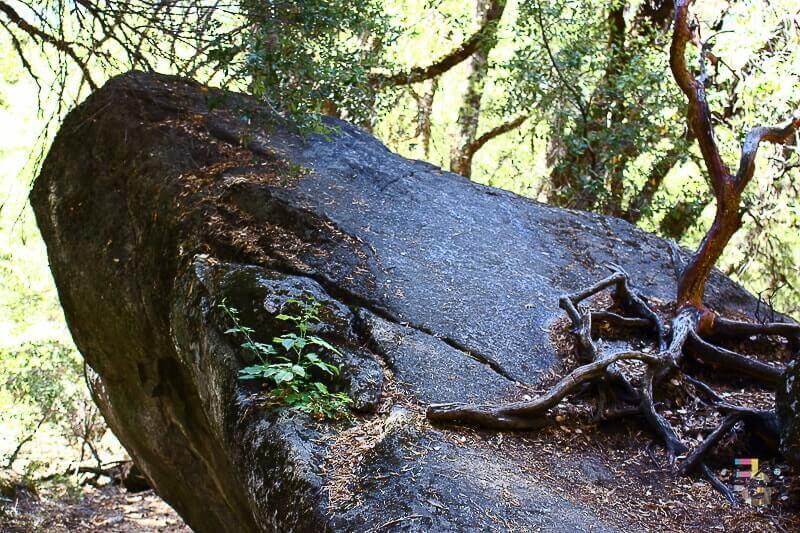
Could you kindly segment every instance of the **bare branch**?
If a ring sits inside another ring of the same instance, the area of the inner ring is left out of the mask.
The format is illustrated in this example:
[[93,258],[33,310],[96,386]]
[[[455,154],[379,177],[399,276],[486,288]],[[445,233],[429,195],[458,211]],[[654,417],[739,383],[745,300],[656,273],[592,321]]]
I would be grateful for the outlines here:
[[715,193],[720,197],[723,192],[723,188],[730,179],[730,172],[721,157],[715,142],[711,115],[705,93],[704,80],[697,80],[687,67],[685,56],[687,44],[693,40],[693,29],[688,20],[688,8],[691,0],[676,0],[673,36],[670,49],[670,65],[674,78],[689,101],[689,116],[688,121],[691,129],[697,139],[707,167],[710,174]]
[[486,143],[495,138],[511,131],[517,128],[525,122],[529,117],[529,115],[523,115],[489,130],[481,135],[467,146],[467,152],[473,154],[482,148]]
[[11,6],[5,2],[0,2],[0,10],[9,20],[12,23],[25,33],[37,40],[51,45],[71,58],[80,69],[86,82],[92,90],[96,90],[97,86],[92,78],[85,60],[81,58],[74,48],[72,44],[60,38],[54,36],[36,27],[29,23]]
[[784,124],[780,126],[766,127],[765,126],[753,128],[747,135],[742,148],[741,156],[738,170],[735,177],[735,186],[737,191],[741,193],[750,181],[755,171],[755,159],[761,142],[766,141],[775,144],[784,144],[790,140],[797,133],[800,128],[800,110],[795,113],[793,117]]
[[[708,79],[704,61],[709,55],[706,43],[702,43],[697,32],[697,24],[689,22],[688,7],[692,0],[676,0],[673,37],[670,49],[670,67],[677,83],[689,101],[688,123],[698,142],[708,171],[713,193],[716,201],[716,213],[714,221],[679,281],[678,288],[678,304],[702,307],[706,281],[712,269],[741,224],[741,195],[753,175],[755,158],[760,142],[765,141],[782,144],[794,135],[800,125],[800,116],[796,116],[783,126],[754,128],[748,135],[743,145],[740,166],[736,176],[732,176],[722,159],[714,137],[711,115],[705,92],[705,85]],[[686,64],[686,46],[691,41],[699,45],[700,75],[696,78],[689,70]]]
[[581,114],[584,124],[584,128],[588,117],[588,111],[581,95],[572,83],[568,82],[561,69],[550,46],[541,12],[541,6],[539,2],[536,3],[536,17],[542,36],[542,40],[552,66],[563,85],[575,98],[575,104]]
[[416,83],[440,76],[470,57],[489,39],[493,38],[498,24],[504,12],[506,4],[506,0],[493,0],[487,14],[485,21],[477,31],[473,34],[459,47],[433,63],[429,65],[416,67],[406,71],[390,74],[374,74],[370,80],[373,86],[401,86]]
[[702,362],[724,370],[729,370],[739,375],[747,376],[771,386],[775,386],[781,378],[784,371],[783,367],[775,366],[750,358],[707,342],[694,332],[689,338],[688,347],[697,354]]
[[530,401],[518,402],[498,407],[491,407],[476,405],[452,404],[432,404],[428,407],[426,415],[431,421],[450,423],[456,422],[469,423],[481,426],[507,430],[530,429],[537,429],[543,425],[535,419],[545,415],[548,410],[556,406],[564,397],[578,389],[579,385],[604,377],[607,367],[619,361],[630,360],[638,360],[650,364],[657,364],[661,362],[657,356],[641,352],[619,352],[597,360],[574,369],[545,393]]
[[716,317],[708,333],[712,336],[722,336],[736,338],[747,338],[753,335],[778,335],[787,338],[788,340],[800,343],[800,324],[786,322],[758,323],[744,322],[727,319],[723,317]]
[[[485,83],[489,70],[489,56],[497,39],[493,39],[494,43],[489,43],[476,51],[466,63],[468,72],[466,84],[456,123],[458,133],[451,148],[450,161],[450,170],[466,177],[471,177],[472,169],[472,162],[475,151],[469,151],[469,145],[476,139],[479,122],[482,111],[482,100],[485,90]],[[480,24],[484,23],[491,4],[486,0],[475,0],[475,15]]]

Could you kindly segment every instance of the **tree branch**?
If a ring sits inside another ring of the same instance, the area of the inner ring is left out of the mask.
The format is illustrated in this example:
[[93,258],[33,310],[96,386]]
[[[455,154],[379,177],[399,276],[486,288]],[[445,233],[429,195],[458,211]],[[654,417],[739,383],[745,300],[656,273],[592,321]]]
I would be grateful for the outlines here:
[[[689,114],[688,121],[691,129],[697,139],[708,170],[711,175],[711,179],[715,194],[719,197],[723,195],[723,187],[731,180],[729,170],[723,161],[715,142],[711,115],[705,93],[705,77],[701,75],[701,80],[696,79],[687,68],[685,55],[687,43],[693,39],[693,27],[688,20],[688,8],[691,0],[676,0],[673,36],[670,49],[670,66],[675,80],[689,101]],[[700,53],[701,70],[704,70],[704,54]]]
[[[471,177],[474,151],[469,152],[469,146],[476,138],[482,108],[481,104],[485,86],[485,80],[489,71],[489,55],[496,44],[497,39],[492,39],[493,42],[477,50],[467,63],[468,71],[467,81],[456,123],[458,133],[456,139],[451,148],[450,161],[450,170],[466,177]],[[491,2],[484,0],[475,0],[475,16],[481,25],[485,23],[488,11],[491,6]]]
[[784,144],[790,140],[797,132],[800,127],[800,110],[795,113],[793,117],[784,124],[780,126],[767,127],[763,126],[753,128],[747,135],[742,148],[741,156],[738,170],[734,179],[736,189],[740,194],[747,185],[754,174],[755,166],[755,160],[760,143],[764,141],[776,144]]
[[488,10],[486,19],[479,29],[473,34],[458,48],[431,64],[426,66],[415,67],[406,71],[390,74],[373,74],[370,80],[371,84],[378,87],[387,86],[401,86],[416,83],[440,76],[473,55],[487,40],[493,38],[497,25],[502,17],[506,4],[506,0],[493,0]]
[[550,46],[546,33],[545,26],[542,17],[541,10],[541,6],[538,1],[536,4],[536,17],[542,36],[542,40],[552,66],[565,88],[575,96],[575,104],[579,111],[583,120],[585,130],[588,117],[588,113],[583,98],[574,85],[568,82],[563,74]]
[[486,143],[495,138],[517,128],[529,118],[529,115],[522,115],[508,122],[502,124],[482,134],[468,145],[464,150],[471,155],[481,149]]
[[9,20],[12,23],[25,33],[36,40],[49,44],[58,50],[64,53],[74,61],[81,71],[86,82],[93,91],[98,88],[92,78],[87,65],[80,57],[71,44],[64,40],[53,36],[29,23],[11,6],[5,2],[0,2],[0,10]]
[[633,199],[632,198],[623,218],[632,223],[639,221],[645,210],[652,202],[653,198],[659,189],[666,176],[674,166],[683,161],[687,155],[688,148],[681,142],[669,149],[665,155],[654,164],[645,183]]

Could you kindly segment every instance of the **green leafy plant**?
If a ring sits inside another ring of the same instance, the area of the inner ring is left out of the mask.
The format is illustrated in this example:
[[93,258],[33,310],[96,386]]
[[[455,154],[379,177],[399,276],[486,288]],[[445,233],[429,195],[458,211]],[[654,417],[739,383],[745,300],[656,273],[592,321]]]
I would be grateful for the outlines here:
[[331,391],[322,379],[339,377],[340,368],[325,361],[323,357],[326,353],[342,355],[336,348],[320,337],[309,334],[311,326],[322,321],[319,316],[321,304],[308,295],[304,301],[293,299],[287,300],[286,304],[299,310],[297,314],[281,313],[275,318],[292,324],[294,330],[272,339],[272,343],[259,342],[253,339],[254,330],[242,323],[237,309],[228,306],[224,300],[218,306],[234,324],[224,333],[244,338],[241,347],[255,356],[259,363],[240,369],[240,380],[264,379],[270,386],[269,400],[277,404],[289,405],[320,419],[340,419],[349,417],[348,407],[353,401],[344,393]]
[[[93,460],[100,469],[111,451],[103,441],[107,428],[86,386],[92,370],[84,368],[82,359],[73,345],[58,338],[44,338],[36,340],[26,340],[15,347],[0,347],[0,431],[7,432],[0,440],[0,469],[14,470],[21,474],[26,484],[33,487],[45,481],[69,493],[81,486],[77,474],[85,460]],[[53,473],[53,469],[66,469],[67,463],[69,467],[64,474]],[[57,449],[57,456],[50,456],[50,449]]]

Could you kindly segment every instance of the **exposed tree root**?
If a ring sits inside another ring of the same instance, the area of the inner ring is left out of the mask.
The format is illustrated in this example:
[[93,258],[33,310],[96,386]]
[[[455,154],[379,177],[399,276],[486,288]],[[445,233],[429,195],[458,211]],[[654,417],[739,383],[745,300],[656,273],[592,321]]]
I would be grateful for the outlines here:
[[787,339],[795,351],[800,350],[800,324],[786,323],[753,323],[730,320],[722,317],[717,317],[711,325],[709,330],[706,335],[711,340],[727,338],[732,339],[745,339],[755,335],[774,335],[781,336]]
[[[736,501],[733,493],[711,470],[704,461],[717,443],[741,422],[749,433],[756,434],[768,449],[777,450],[778,432],[777,419],[773,411],[763,411],[729,404],[707,384],[690,374],[685,363],[690,360],[707,367],[749,378],[765,386],[774,388],[783,369],[718,346],[708,339],[724,337],[750,337],[754,335],[780,335],[795,343],[800,327],[793,324],[752,324],[733,321],[714,316],[707,309],[686,305],[679,309],[668,328],[643,298],[631,289],[627,275],[618,268],[612,275],[584,290],[561,297],[560,304],[570,318],[580,365],[555,384],[545,393],[531,400],[495,406],[451,403],[430,405],[426,414],[432,422],[447,424],[463,424],[499,430],[535,430],[554,422],[553,410],[563,399],[586,391],[589,385],[597,398],[597,418],[604,419],[641,415],[666,449],[670,463],[674,464],[676,457],[686,455],[678,470],[683,476],[699,472],[734,505]],[[699,401],[716,409],[724,418],[699,446],[690,451],[670,423],[659,411],[660,400],[670,396],[666,383],[681,383],[688,394]],[[642,350],[605,353],[592,338],[593,324],[602,322],[618,328],[643,329],[653,337],[655,353]],[[614,311],[591,312],[579,306],[583,300],[613,287]],[[628,377],[618,364],[624,361],[638,362],[643,371],[634,378]]]

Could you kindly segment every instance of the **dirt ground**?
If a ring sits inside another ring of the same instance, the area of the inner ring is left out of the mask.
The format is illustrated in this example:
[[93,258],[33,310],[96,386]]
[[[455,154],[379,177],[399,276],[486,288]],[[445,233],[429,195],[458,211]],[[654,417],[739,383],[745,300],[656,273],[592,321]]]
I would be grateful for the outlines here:
[[44,495],[36,496],[24,490],[19,491],[15,499],[0,499],[0,533],[20,532],[46,532],[50,533],[65,532],[154,532],[187,533],[191,532],[175,511],[151,491],[130,494],[118,486],[107,485],[99,488],[85,487],[77,494],[57,497]]

